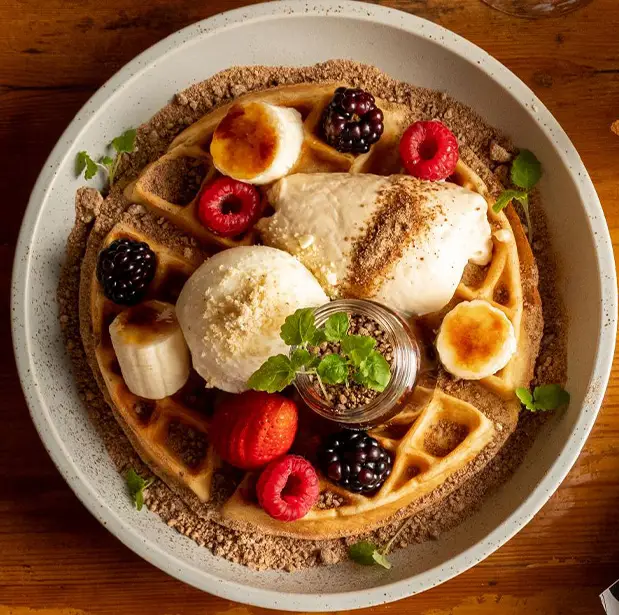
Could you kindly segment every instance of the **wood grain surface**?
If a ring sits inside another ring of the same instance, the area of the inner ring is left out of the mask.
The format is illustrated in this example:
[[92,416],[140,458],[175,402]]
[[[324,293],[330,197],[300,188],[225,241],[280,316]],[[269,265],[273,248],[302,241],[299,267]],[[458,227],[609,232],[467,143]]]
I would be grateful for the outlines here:
[[[10,348],[9,291],[12,254],[23,211],[36,176],[58,137],[84,102],[109,77],[134,56],[173,31],[219,12],[249,4],[241,0],[79,0],[0,0],[0,165],[2,180],[2,222],[0,226],[0,279],[4,298],[0,332],[3,345],[0,374],[2,398],[0,430],[0,615],[75,615],[82,614],[131,615],[263,615],[272,611],[241,606],[203,593],[170,578],[129,551],[91,517],[64,482],[46,454],[31,423],[19,385]],[[469,615],[601,614],[598,594],[619,575],[619,373],[616,366],[600,417],[578,462],[556,494],[529,525],[499,551],[474,568],[439,587],[404,601],[370,610],[377,614]],[[518,20],[494,11],[478,0],[394,0],[381,3],[436,21],[482,47],[522,78],[549,108],[573,140],[598,189],[616,247],[619,241],[619,137],[610,132],[610,123],[619,118],[619,1],[595,0],[584,9],[561,18],[538,21]]]

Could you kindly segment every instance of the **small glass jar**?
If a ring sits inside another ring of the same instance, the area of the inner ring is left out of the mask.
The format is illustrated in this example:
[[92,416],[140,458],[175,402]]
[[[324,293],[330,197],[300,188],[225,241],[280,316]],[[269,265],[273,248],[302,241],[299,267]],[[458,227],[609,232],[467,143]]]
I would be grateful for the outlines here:
[[393,349],[391,365],[391,378],[386,388],[368,403],[356,408],[336,411],[321,393],[316,380],[311,375],[297,374],[294,384],[300,396],[307,406],[321,416],[337,422],[350,429],[365,429],[384,423],[401,411],[406,404],[415,386],[420,367],[420,352],[419,345],[411,328],[396,312],[381,304],[369,300],[343,299],[333,301],[315,310],[315,322],[318,327],[323,325],[329,316],[339,312],[366,317],[373,320],[386,332],[386,336]]

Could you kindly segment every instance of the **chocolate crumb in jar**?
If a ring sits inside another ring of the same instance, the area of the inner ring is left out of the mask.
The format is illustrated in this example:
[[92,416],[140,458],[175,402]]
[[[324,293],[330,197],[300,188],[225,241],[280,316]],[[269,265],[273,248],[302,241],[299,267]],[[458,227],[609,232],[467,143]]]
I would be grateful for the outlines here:
[[[330,385],[324,384],[328,396],[327,400],[338,414],[364,406],[372,402],[380,393],[355,382],[351,377],[347,384]],[[393,348],[384,329],[375,320],[365,316],[354,314],[349,316],[350,325],[348,335],[359,335],[373,337],[376,341],[375,350],[381,353],[387,362],[391,365],[393,358]],[[316,354],[322,358],[330,354],[339,354],[341,349],[340,342],[323,342],[317,349]],[[318,395],[324,399],[323,391],[318,389]],[[319,382],[315,382],[316,388]]]

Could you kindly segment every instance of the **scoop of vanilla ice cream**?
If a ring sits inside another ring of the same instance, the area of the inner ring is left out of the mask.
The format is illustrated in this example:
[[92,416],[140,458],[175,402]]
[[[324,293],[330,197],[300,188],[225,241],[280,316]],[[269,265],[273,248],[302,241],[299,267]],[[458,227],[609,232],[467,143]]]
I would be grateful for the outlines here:
[[207,386],[233,393],[241,392],[247,389],[247,380],[269,357],[281,353],[287,353],[289,349],[280,337],[280,329],[286,317],[299,308],[319,306],[328,302],[328,298],[313,275],[295,258],[283,251],[265,246],[248,246],[234,248],[220,252],[204,262],[185,284],[176,305],[176,314],[191,353],[194,369],[205,379]]
[[492,253],[491,229],[487,217],[487,203],[481,195],[448,182],[430,182],[403,175],[385,176],[362,174],[331,173],[327,174],[293,174],[278,181],[269,191],[269,200],[276,213],[271,217],[260,220],[257,226],[265,243],[292,253],[312,271],[330,297],[347,296],[372,298],[408,315],[421,315],[440,310],[450,301],[469,261],[479,265],[488,264]]

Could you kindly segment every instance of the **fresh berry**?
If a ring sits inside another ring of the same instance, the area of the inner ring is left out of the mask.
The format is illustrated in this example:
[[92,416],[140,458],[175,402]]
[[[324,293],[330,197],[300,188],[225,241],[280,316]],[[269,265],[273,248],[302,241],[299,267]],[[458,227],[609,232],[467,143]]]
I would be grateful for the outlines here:
[[275,519],[281,521],[293,521],[305,516],[317,500],[320,489],[318,476],[310,463],[302,457],[294,455],[288,455],[282,458],[272,461],[263,471],[258,481],[256,489],[259,503],[265,512]]
[[351,152],[356,154],[368,152],[371,145],[379,140],[384,130],[383,113],[375,104],[375,99],[371,94],[360,89],[349,89],[341,87],[336,90],[333,98],[323,113],[322,124],[323,135],[328,144],[341,152]]
[[379,445],[378,441],[363,432],[341,431],[328,437],[318,454],[319,463],[322,471],[333,482],[352,492],[359,493],[370,493],[379,489],[391,473],[392,465],[392,460],[388,452]]
[[247,470],[261,468],[274,459],[286,454],[292,445],[297,431],[298,415],[296,403],[282,395],[256,391],[248,391],[239,395],[230,396],[223,400],[216,409],[213,416],[210,433],[210,441],[221,458],[236,467]]
[[436,121],[417,121],[407,128],[400,141],[400,156],[408,173],[420,179],[436,181],[449,177],[455,170],[459,155],[457,138],[443,123]]
[[99,253],[97,268],[97,277],[103,288],[105,296],[117,304],[130,305],[138,303],[144,296],[155,274],[156,268],[156,255],[146,243],[128,239],[117,239]]
[[258,190],[252,185],[226,177],[220,177],[206,186],[200,194],[198,208],[198,218],[203,225],[215,234],[226,237],[236,236],[248,230],[258,219],[260,212],[260,196]]

